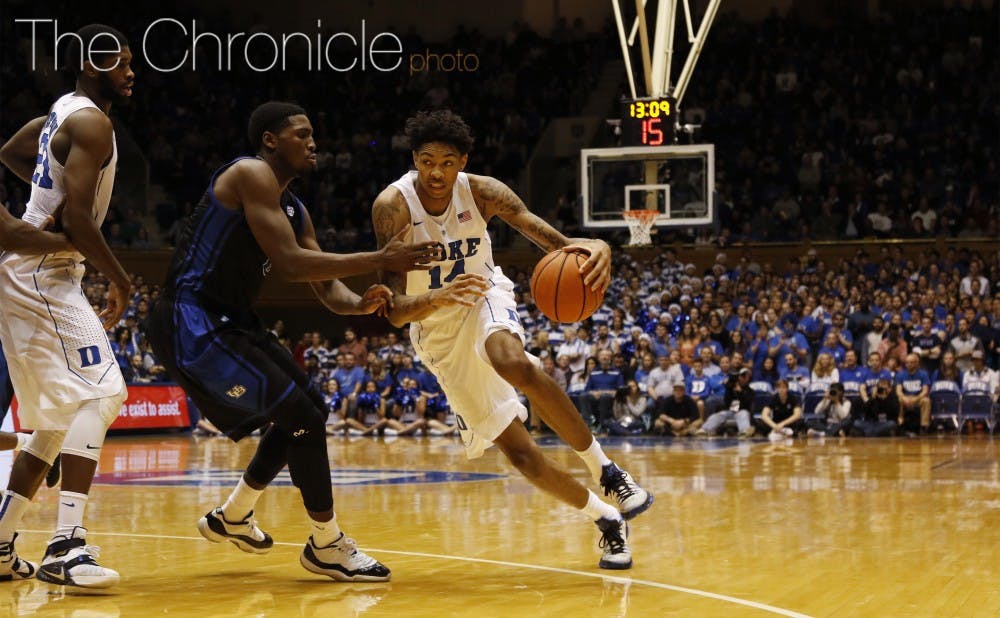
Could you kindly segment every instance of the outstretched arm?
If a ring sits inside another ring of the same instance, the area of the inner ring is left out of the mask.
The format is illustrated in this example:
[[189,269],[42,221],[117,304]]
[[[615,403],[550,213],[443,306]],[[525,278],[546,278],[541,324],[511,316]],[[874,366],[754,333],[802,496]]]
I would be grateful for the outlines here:
[[407,245],[394,240],[379,251],[349,254],[338,254],[323,252],[314,243],[315,249],[307,248],[300,245],[280,205],[281,188],[267,164],[262,161],[248,160],[236,164],[216,181],[216,195],[223,201],[242,205],[248,224],[256,240],[278,273],[289,280],[302,282],[325,281],[382,270],[408,270],[427,267],[423,265],[433,256],[431,244]]
[[494,216],[499,217],[546,252],[562,249],[568,251],[580,250],[588,254],[588,258],[581,267],[585,283],[595,291],[606,289],[611,281],[611,249],[603,240],[578,238],[570,239],[554,228],[547,222],[530,211],[525,204],[506,184],[492,177],[469,174],[468,176],[473,194],[487,221]]
[[[383,315],[392,302],[392,293],[386,286],[380,285],[371,286],[362,297],[356,294],[337,278],[327,281],[313,281],[309,282],[314,293],[321,302],[332,312],[343,315],[362,315],[376,312]],[[298,244],[305,249],[318,252],[322,251],[317,242],[314,226],[308,213],[303,209],[304,220],[302,233],[297,238]]]
[[[405,274],[391,271],[379,272],[380,278],[393,292],[393,304],[388,313],[388,320],[398,328],[410,322],[423,320],[439,308],[456,305],[471,306],[488,288],[487,280],[479,274],[461,274],[447,286],[415,296],[407,296]],[[402,237],[409,230],[410,221],[409,212],[404,199],[397,189],[389,186],[376,198],[372,210],[373,228],[380,248]]]

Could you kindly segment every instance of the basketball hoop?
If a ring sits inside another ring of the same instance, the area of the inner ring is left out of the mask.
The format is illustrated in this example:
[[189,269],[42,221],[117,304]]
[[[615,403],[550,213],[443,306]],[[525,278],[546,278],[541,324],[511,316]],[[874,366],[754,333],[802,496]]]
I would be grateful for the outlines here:
[[652,246],[651,230],[660,213],[652,210],[627,210],[622,212],[623,217],[627,223],[630,233],[630,246],[637,247]]

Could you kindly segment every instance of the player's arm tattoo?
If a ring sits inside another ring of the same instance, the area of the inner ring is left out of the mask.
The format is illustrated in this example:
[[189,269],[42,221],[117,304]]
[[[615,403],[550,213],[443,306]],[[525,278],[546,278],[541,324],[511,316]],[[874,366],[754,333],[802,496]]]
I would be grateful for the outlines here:
[[569,239],[542,219],[530,211],[520,197],[504,183],[491,177],[474,177],[473,190],[486,209],[484,215],[488,218],[494,215],[498,216],[523,235],[547,252],[562,248],[570,243]]
[[[400,327],[409,322],[422,319],[434,311],[430,294],[406,296],[406,274],[393,271],[379,271],[378,276],[379,282],[390,288],[394,294],[394,308],[389,311],[388,318],[393,325]],[[373,204],[372,215],[373,228],[378,246],[381,250],[405,225],[405,219],[408,215],[405,198],[396,191],[393,196],[380,195]]]

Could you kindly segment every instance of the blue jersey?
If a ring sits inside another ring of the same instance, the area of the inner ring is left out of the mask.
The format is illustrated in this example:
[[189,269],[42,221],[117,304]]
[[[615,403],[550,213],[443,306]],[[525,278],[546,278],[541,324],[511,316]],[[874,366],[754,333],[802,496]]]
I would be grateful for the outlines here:
[[711,394],[712,382],[711,378],[705,375],[697,376],[692,373],[685,378],[687,394],[693,397],[706,398]]
[[918,395],[924,386],[930,387],[930,380],[926,371],[919,369],[915,372],[910,372],[905,368],[896,373],[896,383],[902,386],[903,395]]
[[891,372],[885,368],[880,369],[878,372],[874,372],[868,367],[864,367],[862,375],[862,381],[869,392],[872,392],[876,387],[879,380],[883,379],[887,380],[891,384],[893,380]]
[[856,366],[851,369],[844,367],[838,369],[840,381],[844,386],[845,392],[850,393],[856,393],[860,391],[860,385],[864,382],[864,378],[867,368]]

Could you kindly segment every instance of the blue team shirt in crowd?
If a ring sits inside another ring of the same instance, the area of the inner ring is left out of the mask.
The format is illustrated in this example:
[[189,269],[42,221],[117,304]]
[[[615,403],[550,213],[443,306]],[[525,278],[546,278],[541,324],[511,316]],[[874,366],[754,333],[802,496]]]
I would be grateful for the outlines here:
[[601,391],[599,390],[614,391],[624,385],[624,380],[620,371],[613,368],[606,370],[599,368],[595,368],[591,373],[585,386],[585,391]]
[[930,387],[930,380],[925,370],[919,369],[915,372],[911,373],[905,367],[896,374],[896,384],[901,385],[902,389],[904,395],[918,395],[924,386]]
[[868,367],[864,367],[862,374],[862,381],[869,392],[876,388],[877,384],[880,379],[885,379],[891,384],[893,380],[892,372],[885,368],[880,369],[878,372],[874,372]]
[[864,374],[867,369],[856,365],[853,369],[842,367],[838,369],[840,381],[845,386],[845,392],[855,393],[859,392],[861,383],[864,382]]
[[703,375],[701,376],[696,376],[692,373],[685,378],[687,394],[693,397],[705,398],[711,394],[711,377]]

